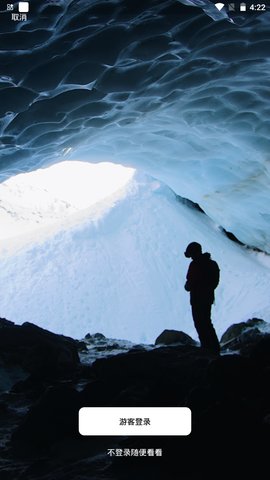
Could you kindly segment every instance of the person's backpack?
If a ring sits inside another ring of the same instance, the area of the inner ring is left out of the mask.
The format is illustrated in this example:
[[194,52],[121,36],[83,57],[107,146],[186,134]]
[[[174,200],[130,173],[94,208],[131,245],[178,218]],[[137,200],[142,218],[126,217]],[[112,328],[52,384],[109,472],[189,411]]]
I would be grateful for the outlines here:
[[209,282],[214,290],[215,289],[216,289],[219,283],[220,275],[220,270],[217,263],[213,260],[210,260],[209,265],[209,278],[210,276]]
[[207,283],[207,285],[213,289],[216,289],[219,283],[220,277],[220,270],[218,265],[216,261],[212,260],[209,253],[205,253],[203,256],[204,256],[205,260],[208,259],[204,263],[204,279]]

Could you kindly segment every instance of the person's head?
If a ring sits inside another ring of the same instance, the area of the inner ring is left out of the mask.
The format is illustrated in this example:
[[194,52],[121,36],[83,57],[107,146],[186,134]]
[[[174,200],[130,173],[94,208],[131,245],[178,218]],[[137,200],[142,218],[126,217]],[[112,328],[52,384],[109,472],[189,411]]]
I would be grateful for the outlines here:
[[200,244],[196,242],[191,242],[187,247],[185,253],[184,253],[187,258],[191,258],[194,259],[199,257],[202,253],[202,248]]

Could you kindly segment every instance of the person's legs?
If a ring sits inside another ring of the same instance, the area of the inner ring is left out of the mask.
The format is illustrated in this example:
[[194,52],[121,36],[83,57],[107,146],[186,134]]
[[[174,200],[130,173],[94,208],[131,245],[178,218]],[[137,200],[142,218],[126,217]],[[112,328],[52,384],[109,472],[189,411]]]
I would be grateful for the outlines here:
[[198,334],[202,348],[204,348],[214,353],[219,353],[220,347],[218,339],[215,330],[211,321],[211,304],[204,302],[197,303],[192,303],[192,312],[194,324]]

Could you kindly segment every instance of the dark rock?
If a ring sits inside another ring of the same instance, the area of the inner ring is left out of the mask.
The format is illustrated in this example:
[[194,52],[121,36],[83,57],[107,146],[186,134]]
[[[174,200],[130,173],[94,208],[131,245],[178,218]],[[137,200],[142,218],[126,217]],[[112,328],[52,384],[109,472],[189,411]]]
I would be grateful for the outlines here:
[[250,353],[250,357],[253,361],[254,362],[261,367],[270,367],[270,334],[267,334],[261,339],[251,348]]
[[139,382],[134,385],[130,385],[123,389],[115,395],[111,402],[112,405],[117,406],[128,406],[132,407],[139,406],[152,406],[155,402],[156,399],[152,400],[151,389],[151,381],[149,381],[148,385],[144,382],[139,383]]
[[80,352],[87,352],[88,350],[87,351],[87,346],[85,342],[84,341],[80,341],[78,340],[76,344],[77,350]]
[[222,344],[224,344],[233,340],[240,336],[242,332],[246,330],[247,328],[247,326],[245,322],[241,322],[241,323],[231,325],[224,333],[221,337],[220,342]]
[[74,389],[67,385],[59,385],[54,387],[49,387],[39,400],[30,410],[25,419],[12,435],[11,444],[18,454],[30,454],[37,451],[49,448],[53,444],[62,439],[69,437],[75,438],[79,437],[78,430],[78,412],[81,405],[80,400],[80,394]]
[[115,343],[111,345],[106,345],[96,346],[95,349],[97,351],[108,351],[108,352],[113,350],[117,350],[119,349],[119,345]]
[[159,335],[155,341],[155,345],[163,344],[167,345],[174,344],[178,343],[184,345],[191,345],[195,346],[197,343],[190,336],[185,333],[181,331],[174,330],[170,330],[166,329]]
[[263,419],[263,420],[267,425],[268,426],[270,427],[270,414],[267,414]]
[[14,322],[12,322],[4,318],[0,318],[0,328],[3,328],[10,327],[14,326]]
[[33,324],[29,323],[25,323],[21,326],[13,325],[0,329],[0,354],[5,365],[19,365],[28,372],[43,376],[52,376],[65,374],[66,371],[68,374],[76,369],[79,363],[79,359],[77,350],[78,346],[77,341],[65,336],[52,333]]
[[259,330],[257,327],[246,330],[240,336],[230,341],[225,344],[223,344],[221,350],[227,352],[231,352],[235,351],[240,354],[244,356],[249,356],[251,351],[256,344],[262,339],[268,335],[264,333]]
[[0,416],[5,415],[7,414],[8,408],[7,404],[3,401],[0,401]]
[[255,318],[251,318],[253,319],[250,319],[246,322],[248,326],[252,326],[250,327],[257,326],[266,326],[267,324],[267,322],[262,319]]
[[[169,347],[161,347],[147,351],[131,351],[104,359],[99,359],[94,362],[92,370],[96,377],[106,385],[111,385],[109,392],[104,393],[104,398],[103,402],[107,400],[115,405],[120,401],[122,406],[126,400],[129,406],[133,399],[137,404],[144,405],[160,406],[169,404],[177,405],[186,398],[187,392],[196,385],[202,381],[205,369],[212,357],[197,347],[189,346],[171,346]],[[115,398],[115,384],[117,389],[118,396]]]
[[119,385],[118,380],[114,378],[110,380],[112,381],[95,380],[87,384],[84,388],[81,393],[81,398],[83,406],[108,406],[113,404],[113,400],[119,391]]
[[232,325],[225,331],[220,340],[220,343],[224,345],[226,343],[236,339],[242,335],[245,332],[255,327],[259,327],[268,324],[264,320],[255,318],[252,318],[245,322],[241,322],[237,324]]
[[[259,330],[257,327],[255,327],[248,330],[244,331],[239,338],[240,346],[240,351],[243,355],[247,354],[252,346],[256,344],[267,335]],[[233,349],[233,344],[232,342],[231,349]]]
[[160,376],[160,371],[158,371],[162,357],[162,353],[154,355],[153,351],[147,352],[134,351],[132,352],[120,354],[106,359],[104,358],[99,359],[94,362],[92,367],[97,377],[102,378],[104,381],[108,381],[112,378],[119,381],[125,382],[129,384],[133,382],[137,379],[147,378],[149,375],[156,376]]
[[129,352],[138,351],[144,351],[146,350],[146,346],[145,346],[142,344],[136,344],[132,346],[129,350]]
[[77,371],[78,378],[84,380],[84,379],[88,380],[90,379],[92,380],[96,378],[96,377],[93,371],[92,366],[83,364],[80,364]]
[[18,365],[11,365],[7,366],[1,363],[0,361],[0,393],[8,391],[19,381],[24,380],[27,376],[28,378],[28,372],[20,366]]
[[209,365],[207,371],[207,378],[211,386],[217,391],[222,394],[223,398],[229,397],[231,395],[245,395],[257,389],[258,384],[257,371],[253,362],[249,359],[236,354],[234,355],[227,355],[221,356],[213,360]]
[[105,335],[104,335],[101,333],[98,332],[94,334],[91,336],[95,339],[100,339],[98,340],[102,339],[106,339]]
[[85,341],[86,339],[88,343],[90,342],[94,342],[98,340],[105,340],[106,338],[102,333],[98,333],[97,331],[97,333],[90,335],[92,334],[88,333],[85,336]]
[[[227,478],[235,477],[236,471],[239,478],[254,478],[254,472],[250,471],[255,468],[258,472],[261,465],[260,456],[263,451],[263,431],[260,420],[252,407],[243,399],[236,396],[232,399],[224,398],[212,405],[193,420],[193,436],[191,437],[192,443],[188,452],[190,457],[192,452],[196,452],[196,460],[199,466],[199,473],[202,473],[201,478],[209,478],[209,473],[212,478],[216,478],[216,473],[221,468]],[[224,448],[230,452],[230,462],[224,461]],[[250,453],[248,459],[246,455],[248,450]],[[254,447],[250,451],[250,445]],[[233,476],[231,470],[233,464]]]
[[11,394],[19,394],[24,395],[24,398],[29,399],[33,402],[38,400],[48,387],[50,386],[48,382],[44,382],[42,378],[37,378],[37,376],[29,375],[26,379],[18,381],[16,384],[14,384],[10,391]]

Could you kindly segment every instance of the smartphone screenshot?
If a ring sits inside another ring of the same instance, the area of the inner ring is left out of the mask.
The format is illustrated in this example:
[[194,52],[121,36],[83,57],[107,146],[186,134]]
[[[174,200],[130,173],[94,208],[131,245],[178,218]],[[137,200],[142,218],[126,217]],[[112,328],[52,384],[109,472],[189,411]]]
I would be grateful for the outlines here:
[[265,478],[270,436],[270,256],[270,75],[270,3],[220,2],[205,0],[47,0],[12,1],[0,0],[0,415],[0,477],[7,480],[136,480],[159,479],[200,480]]

